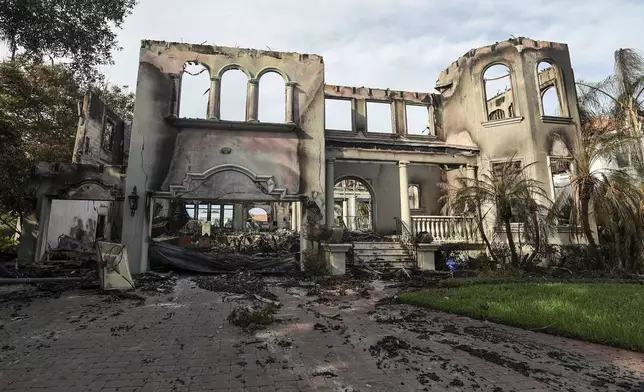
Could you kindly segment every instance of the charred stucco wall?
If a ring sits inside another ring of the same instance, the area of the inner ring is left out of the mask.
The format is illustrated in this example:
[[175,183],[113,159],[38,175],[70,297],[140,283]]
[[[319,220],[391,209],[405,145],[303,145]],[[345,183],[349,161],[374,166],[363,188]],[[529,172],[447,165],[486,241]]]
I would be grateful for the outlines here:
[[81,200],[104,201],[112,202],[109,218],[112,239],[119,237],[121,232],[121,218],[122,214],[125,183],[125,166],[108,166],[89,164],[73,164],[39,163],[36,167],[29,183],[31,205],[27,206],[21,221],[22,231],[18,257],[20,261],[33,261],[44,252],[44,246],[47,239],[52,205],[53,200]]
[[[63,235],[69,236],[85,244],[90,245],[96,240],[96,236],[99,216],[102,215],[105,217],[105,224],[103,228],[103,238],[108,241],[111,240],[111,220],[110,220],[113,202],[109,201],[81,200],[54,200],[52,201],[49,225],[47,232],[47,247],[56,248],[58,244],[59,237]],[[43,248],[42,253],[47,249]]]
[[[294,200],[305,197],[316,201],[320,209],[324,211],[324,73],[322,58],[314,55],[152,41],[143,41],[141,48],[138,81],[127,177],[127,194],[135,187],[144,201],[146,192],[173,197],[168,192],[190,173],[202,175],[200,181],[211,177],[238,185],[247,198],[249,184],[243,184],[242,177],[249,173],[273,178],[264,182],[264,186],[285,190],[270,197],[276,201],[282,198]],[[198,62],[210,71],[211,87],[208,119],[178,119],[181,76],[185,62]],[[276,72],[284,77],[287,103],[286,118],[291,120],[284,124],[261,124],[256,120],[257,104],[249,97],[257,97],[257,80],[266,72]],[[229,69],[241,69],[249,78],[246,122],[219,121],[216,116],[221,76]],[[133,273],[147,270],[149,213],[143,205],[134,217],[124,212],[124,237]],[[219,171],[215,168],[236,168],[240,170]],[[281,156],[274,152],[273,148],[286,153]],[[196,197],[207,197],[205,193]]]
[[[127,153],[129,146],[131,126],[125,122],[104,103],[96,93],[87,92],[79,106],[79,120],[72,162],[86,164],[123,165],[127,163]],[[110,128],[107,124],[112,124],[111,148],[104,148],[103,143],[104,132],[109,132]]]
[[[579,129],[579,117],[576,102],[575,82],[567,45],[559,43],[535,41],[527,38],[518,38],[470,51],[441,73],[438,79],[436,88],[442,93],[440,116],[439,138],[449,143],[458,144],[474,143],[480,147],[479,168],[488,171],[491,161],[508,159],[514,155],[525,163],[539,162],[532,169],[532,175],[547,185],[551,181],[547,160],[555,132],[560,134],[572,143],[576,142]],[[510,68],[516,117],[495,121],[487,121],[483,75],[486,69],[495,64],[503,64]],[[537,64],[542,60],[548,60],[556,67],[561,83],[563,112],[561,117],[542,116],[537,69]]]
[[441,204],[438,200],[442,197],[443,192],[439,186],[442,180],[442,169],[437,165],[416,165],[410,164],[407,169],[408,171],[408,181],[409,185],[415,184],[419,186],[420,192],[420,207],[417,213],[423,215],[440,215]]

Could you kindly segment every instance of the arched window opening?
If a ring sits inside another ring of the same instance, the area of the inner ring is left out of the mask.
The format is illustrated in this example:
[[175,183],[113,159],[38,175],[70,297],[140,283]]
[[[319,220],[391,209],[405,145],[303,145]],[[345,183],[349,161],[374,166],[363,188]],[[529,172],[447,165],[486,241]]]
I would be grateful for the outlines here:
[[[500,64],[495,64],[487,69],[484,74],[484,84],[486,103],[487,120],[491,121],[515,116],[514,109],[514,99],[512,87],[511,72],[507,66]],[[498,118],[500,115],[499,111],[503,113],[503,117]]]
[[372,231],[373,224],[372,220],[373,212],[373,203],[372,196],[368,187],[361,180],[347,179],[336,183],[334,189],[334,199],[342,207],[337,210],[339,214],[336,218],[335,224],[341,226],[345,226],[352,231]]
[[264,208],[260,207],[253,207],[247,210],[247,214],[248,218],[246,219],[245,226],[245,230],[264,230],[269,229],[270,225],[271,219],[269,212]]
[[235,121],[246,121],[246,100],[248,85],[248,79],[242,71],[234,69],[225,72],[222,77],[221,82],[221,87],[220,110],[222,120]]
[[496,109],[489,114],[489,120],[500,120],[506,118],[504,111],[500,109]]
[[539,88],[539,92],[541,99],[541,108],[543,116],[553,116],[558,117],[563,116],[562,101],[559,93],[560,91],[560,84],[557,70],[554,65],[547,61],[540,61],[537,66]]
[[420,207],[420,188],[418,185],[412,184],[413,185],[409,185],[408,190],[409,204],[409,208],[413,210],[415,209],[419,209]]
[[279,73],[273,72],[269,72],[261,76],[259,83],[258,120],[262,122],[277,123],[285,123],[286,109],[286,93],[285,82],[283,78]]
[[189,62],[184,64],[184,66],[181,77],[180,104],[179,109],[180,111],[179,116],[185,118],[199,118],[203,119],[207,118],[208,112],[208,103],[210,87],[211,83],[209,70],[203,65],[198,63]]
[[543,91],[541,99],[542,105],[543,115],[548,116],[561,116],[561,108],[559,102],[557,91],[555,87],[549,87]]

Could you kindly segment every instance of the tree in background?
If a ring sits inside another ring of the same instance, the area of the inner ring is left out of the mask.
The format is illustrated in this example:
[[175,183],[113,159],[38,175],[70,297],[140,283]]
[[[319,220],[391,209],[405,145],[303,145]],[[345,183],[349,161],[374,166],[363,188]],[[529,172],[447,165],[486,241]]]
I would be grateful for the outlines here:
[[14,216],[20,213],[26,183],[33,165],[40,161],[67,162],[71,160],[78,120],[78,103],[88,89],[98,93],[106,104],[125,120],[131,120],[135,96],[124,87],[110,85],[98,70],[98,66],[112,63],[112,52],[119,49],[114,28],[118,29],[136,4],[136,0],[108,0],[98,1],[76,0],[5,0],[0,2],[0,39],[9,44],[9,59],[0,63],[0,144],[2,148],[0,159],[0,217]]
[[104,0],[98,1],[76,0],[3,0],[0,4],[0,38],[9,44],[10,60],[15,60],[20,53],[39,60],[49,59],[52,63],[61,59],[69,59],[71,70],[85,82],[101,79],[96,66],[112,63],[112,51],[119,49],[114,28],[119,29],[136,4],[136,0]]

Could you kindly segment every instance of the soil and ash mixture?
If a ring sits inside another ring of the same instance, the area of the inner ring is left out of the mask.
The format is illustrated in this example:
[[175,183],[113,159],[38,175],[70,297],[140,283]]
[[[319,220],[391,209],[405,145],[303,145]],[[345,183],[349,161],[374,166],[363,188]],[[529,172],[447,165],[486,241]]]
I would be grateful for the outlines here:
[[173,292],[176,281],[176,277],[169,274],[149,273],[145,273],[143,274],[135,275],[134,280],[136,289],[149,295],[164,294],[169,294]]
[[256,295],[276,301],[276,296],[267,289],[267,285],[265,279],[262,275],[258,275],[251,272],[239,272],[234,274],[228,274],[205,276],[196,276],[191,279],[202,289],[217,292],[241,294]]
[[477,373],[470,367],[458,364],[457,358],[466,355],[546,385],[553,390],[575,392],[580,382],[565,374],[584,378],[585,383],[594,387],[599,391],[644,391],[644,379],[642,375],[607,362],[600,365],[589,361],[581,355],[552,346],[537,344],[513,329],[495,324],[480,327],[480,322],[464,318],[457,320],[445,314],[398,304],[390,304],[379,307],[371,314],[371,319],[385,327],[389,334],[368,349],[371,354],[376,359],[378,367],[416,372],[420,383],[431,390],[431,385],[437,383],[445,387],[460,387],[464,390],[493,390],[497,392],[513,390],[484,383]]

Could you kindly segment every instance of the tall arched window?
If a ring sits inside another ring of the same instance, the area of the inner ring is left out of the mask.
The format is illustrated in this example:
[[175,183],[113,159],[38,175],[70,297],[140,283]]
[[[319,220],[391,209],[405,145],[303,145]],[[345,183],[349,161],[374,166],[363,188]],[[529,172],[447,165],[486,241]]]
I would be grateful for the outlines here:
[[346,179],[335,184],[334,189],[334,198],[336,202],[342,203],[342,216],[337,218],[336,224],[344,224],[350,231],[371,231],[373,227],[373,201],[370,189],[361,180],[353,179]]
[[486,116],[488,121],[498,120],[515,116],[514,103],[514,97],[512,87],[511,73],[509,68],[502,64],[494,64],[485,70],[483,77],[485,93],[485,98]]
[[266,72],[259,80],[258,120],[261,122],[280,123],[285,123],[286,103],[286,92],[285,81],[279,73],[275,72]]
[[207,118],[209,93],[211,84],[209,71],[204,65],[197,63],[189,62],[184,64],[184,66],[181,77],[180,104],[179,109],[180,111],[179,116],[185,118],[199,118],[203,119]]
[[537,68],[538,79],[541,104],[541,111],[544,116],[550,116],[559,117],[565,115],[560,94],[561,90],[561,86],[557,69],[551,62],[545,60],[538,63]]
[[220,110],[222,120],[237,121],[246,121],[246,100],[248,85],[248,79],[242,71],[234,69],[225,72],[221,79],[221,87]]

